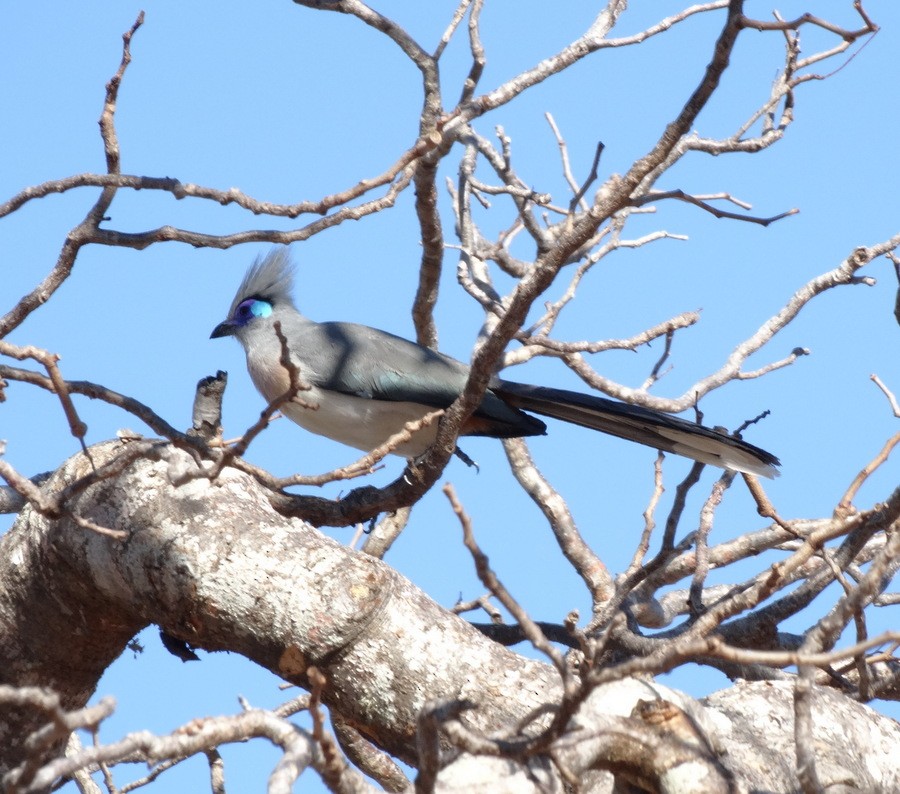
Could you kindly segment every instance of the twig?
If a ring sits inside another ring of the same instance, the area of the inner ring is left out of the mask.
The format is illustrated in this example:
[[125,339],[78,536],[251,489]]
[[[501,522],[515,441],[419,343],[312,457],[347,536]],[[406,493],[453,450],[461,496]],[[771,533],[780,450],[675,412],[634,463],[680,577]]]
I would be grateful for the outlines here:
[[632,559],[623,575],[623,580],[628,580],[637,573],[649,548],[650,539],[656,526],[655,511],[664,492],[662,473],[662,465],[664,458],[663,452],[658,452],[654,465],[654,487],[647,506],[643,512],[644,526],[641,536]]
[[447,484],[442,488],[459,520],[462,528],[464,544],[472,556],[480,581],[513,617],[522,628],[532,645],[550,659],[565,682],[569,676],[565,660],[561,653],[548,642],[547,638],[527,613],[507,591],[490,567],[488,558],[481,550],[474,537],[470,520],[459,501],[452,485]]
[[[52,387],[52,391],[57,394],[70,428],[72,435],[77,438],[84,452],[88,454],[85,439],[87,431],[87,426],[79,417],[70,397],[67,382],[63,379],[58,367],[59,356],[33,346],[18,347],[0,339],[0,354],[19,360],[32,359],[43,365],[47,372]],[[3,376],[13,378],[12,374],[7,372]]]
[[[795,208],[769,217],[758,217],[722,210],[696,196],[687,193],[682,190],[671,190],[669,191],[651,191],[633,200],[633,206],[640,207],[652,202],[670,198],[684,201],[698,207],[720,219],[729,219],[758,224],[766,227],[777,221],[798,213],[799,209]],[[726,197],[730,200],[736,201],[726,194],[718,194],[714,197]]]
[[552,487],[533,462],[526,443],[523,439],[506,439],[502,442],[515,479],[545,516],[563,553],[588,588],[594,603],[598,604],[610,598],[614,590],[612,578],[605,564],[584,540],[570,511],[561,495]]
[[441,57],[446,47],[449,43],[459,26],[472,0],[460,0],[459,4],[454,12],[453,16],[447,27],[442,35],[436,48],[431,57],[437,62]]
[[362,735],[358,729],[347,720],[332,706],[329,711],[334,732],[342,749],[352,763],[369,777],[374,779],[385,791],[399,794],[409,792],[410,782],[399,765],[388,754],[377,747],[368,739]]
[[791,365],[796,362],[798,358],[805,356],[810,355],[810,349],[797,347],[793,349],[789,355],[782,359],[768,364],[755,370],[739,372],[736,377],[737,380],[748,380],[761,377],[769,373]]
[[[135,399],[121,394],[101,385],[86,381],[64,381],[66,393],[78,394],[116,406],[138,418],[156,433],[175,442],[189,445],[199,443],[199,439],[194,439],[173,427],[147,406]],[[34,385],[56,394],[56,387],[51,379],[36,372],[0,365],[0,377]]]
[[468,74],[464,82],[458,105],[463,105],[471,99],[481,79],[486,61],[484,50],[480,35],[480,16],[483,5],[483,0],[474,0],[470,13],[468,27],[470,52],[472,57],[472,63]]
[[218,464],[212,475],[214,478],[232,458],[243,456],[251,443],[269,424],[275,413],[288,402],[295,402],[309,410],[317,410],[318,405],[302,401],[298,395],[303,391],[308,391],[311,387],[302,380],[299,368],[292,357],[286,337],[282,330],[280,321],[275,321],[273,327],[280,346],[279,364],[288,374],[289,385],[285,392],[271,401],[261,413],[259,419],[243,433],[240,439],[233,445],[225,450],[226,454]]
[[684,312],[684,313],[649,328],[629,338],[609,339],[591,342],[581,341],[561,341],[539,334],[535,334],[523,331],[516,335],[516,339],[524,345],[522,349],[509,352],[504,358],[504,366],[521,363],[537,355],[548,354],[552,355],[586,353],[592,354],[615,350],[634,350],[676,330],[691,327],[700,321],[700,312]]
[[[776,334],[790,323],[814,297],[838,286],[872,283],[866,279],[861,279],[856,275],[859,270],[875,258],[900,245],[900,233],[894,237],[873,246],[857,248],[837,267],[812,279],[795,292],[783,308],[763,324],[755,334],[737,345],[719,369],[696,382],[676,398],[662,399],[636,389],[627,388],[598,374],[578,355],[564,357],[565,363],[590,386],[610,396],[659,410],[677,413],[692,407],[706,394],[732,380],[753,376],[757,373],[742,373],[741,368],[746,360],[769,342]],[[769,366],[775,368],[794,362],[797,357],[806,353],[805,349],[797,348],[788,358]]]
[[[567,144],[558,127],[552,114],[548,111],[545,115],[557,142],[559,148],[563,175],[573,194],[577,194],[579,187],[572,172],[569,159]],[[588,204],[584,199],[582,194],[581,205],[581,210],[586,212],[589,208]]]
[[[59,493],[46,496],[44,491],[28,478],[18,473],[14,468],[4,461],[0,460],[0,475],[16,493],[17,493],[39,513],[52,520],[68,517],[83,528],[111,537],[117,540],[125,540],[128,536],[128,532],[121,530],[116,530],[101,526],[75,513],[65,505],[65,498]],[[0,442],[0,453],[3,453],[3,446]]]
[[716,481],[710,494],[701,509],[699,526],[695,536],[695,550],[696,564],[689,591],[689,602],[693,616],[699,616],[704,610],[702,595],[704,584],[710,570],[708,538],[712,528],[716,508],[720,505],[725,492],[729,488],[735,477],[734,472],[726,471]]
[[590,187],[598,178],[598,171],[600,159],[605,146],[602,142],[598,142],[596,147],[591,169],[583,183],[571,200],[569,206],[569,214],[574,213],[575,209]]
[[450,609],[453,613],[458,615],[470,611],[481,609],[490,617],[492,624],[498,625],[504,623],[502,614],[498,608],[494,606],[491,600],[492,594],[488,593],[476,599],[468,601],[459,601]]
[[205,751],[204,755],[206,756],[209,765],[210,777],[210,786],[212,794],[225,794],[224,761],[217,749],[212,748]]
[[372,556],[382,559],[407,525],[411,512],[411,507],[406,505],[384,515],[375,525],[368,534],[361,551]]
[[795,530],[790,523],[780,517],[775,508],[766,494],[758,478],[752,475],[744,474],[742,476],[747,487],[756,504],[758,514],[763,517],[769,518],[792,535],[798,536]]
[[824,669],[865,654],[869,651],[887,645],[900,643],[900,631],[886,631],[875,637],[870,637],[846,647],[829,651],[816,651],[812,652],[802,651],[764,650],[732,646],[715,637],[710,638],[706,653],[721,658],[747,665],[756,664],[782,668],[795,667],[802,665],[814,666]]
[[669,358],[671,353],[672,343],[674,339],[674,329],[669,329],[666,333],[664,339],[664,347],[662,352],[653,367],[648,378],[642,383],[640,389],[647,390],[659,380],[662,367]]
[[[111,764],[139,756],[149,762],[186,758],[223,744],[245,741],[254,737],[265,737],[284,751],[283,759],[290,756],[291,764],[278,763],[269,781],[274,785],[275,778],[292,785],[305,768],[311,765],[321,773],[324,767],[324,760],[310,734],[269,712],[251,708],[236,715],[195,720],[166,736],[158,736],[146,731],[131,733],[114,743],[85,748],[75,755],[50,761],[38,770],[31,781],[31,790],[47,790],[58,779],[71,775],[75,770],[102,763]],[[355,777],[359,783],[363,778],[351,770],[346,773]]]
[[320,475],[296,475],[275,480],[273,486],[281,489],[295,485],[313,485],[317,486],[336,481],[351,479],[372,473],[382,459],[410,440],[417,432],[436,423],[444,413],[444,409],[437,409],[428,413],[420,419],[407,422],[400,430],[390,436],[380,445],[351,464]]
[[[116,192],[115,186],[107,186],[82,221],[68,235],[54,267],[38,286],[18,301],[16,305],[0,318],[0,338],[4,337],[21,323],[34,311],[48,300],[70,274],[79,250],[89,236],[96,231],[104,218]],[[103,111],[100,121],[100,126],[107,166],[110,175],[117,175],[119,170],[119,155],[114,123],[114,116],[119,87],[131,57],[130,52],[131,38],[143,22],[144,14],[140,12],[134,24],[123,36],[123,52],[119,68],[107,85]]]
[[805,13],[792,20],[778,20],[771,22],[741,16],[739,24],[744,27],[760,31],[778,31],[797,30],[804,25],[813,25],[832,33],[844,40],[850,42],[875,32],[878,28],[867,16],[863,10],[860,2],[854,5],[864,22],[863,27],[855,30],[846,29],[810,13]]
[[320,772],[325,783],[333,791],[341,790],[343,777],[349,768],[347,762],[341,755],[334,739],[327,731],[325,725],[325,719],[321,709],[322,694],[327,683],[325,675],[315,666],[309,666],[306,671],[311,687],[308,711],[312,719],[313,725],[312,737],[320,747],[324,760],[324,764]]
[[842,513],[847,513],[853,510],[852,503],[862,485],[882,464],[886,462],[891,453],[900,441],[900,433],[897,433],[888,440],[880,451],[856,476],[837,506],[837,510]]
[[869,377],[884,394],[888,400],[894,416],[900,419],[900,404],[893,393],[881,380],[877,374],[873,374]]
[[472,708],[474,704],[468,701],[441,700],[427,702],[418,714],[416,729],[416,743],[418,766],[418,773],[415,779],[415,794],[429,794],[434,791],[441,766],[441,756],[440,735],[442,727],[446,730],[447,725],[464,711]]

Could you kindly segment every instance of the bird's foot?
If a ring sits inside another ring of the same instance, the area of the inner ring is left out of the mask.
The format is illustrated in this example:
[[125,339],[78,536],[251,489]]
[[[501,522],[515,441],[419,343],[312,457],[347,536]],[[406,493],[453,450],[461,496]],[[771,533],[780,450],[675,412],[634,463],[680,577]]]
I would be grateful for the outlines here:
[[476,473],[480,472],[480,467],[478,463],[472,459],[464,452],[457,446],[454,450],[454,455],[464,462],[467,466],[476,468]]

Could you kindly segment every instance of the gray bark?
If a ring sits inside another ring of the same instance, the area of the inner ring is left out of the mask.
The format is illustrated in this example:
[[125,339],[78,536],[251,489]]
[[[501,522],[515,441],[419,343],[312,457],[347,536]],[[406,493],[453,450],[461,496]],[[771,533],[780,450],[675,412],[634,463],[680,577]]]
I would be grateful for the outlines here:
[[[292,682],[308,687],[308,669],[313,664],[327,677],[323,700],[379,747],[417,766],[416,722],[428,703],[467,701],[458,722],[474,735],[514,735],[511,727],[561,696],[555,670],[499,646],[437,604],[383,562],[353,551],[297,520],[278,515],[255,480],[229,469],[216,482],[182,477],[195,465],[186,453],[162,445],[115,476],[94,483],[68,499],[68,510],[101,526],[127,532],[124,541],[81,527],[68,515],[51,519],[26,506],[12,530],[0,540],[0,684],[41,687],[56,693],[65,709],[85,706],[103,672],[141,628],[151,623],[197,647],[239,653]],[[739,684],[700,703],[650,681],[626,680],[594,690],[553,752],[592,791],[612,791],[612,776],[597,769],[621,770],[636,759],[649,766],[660,791],[730,790],[703,786],[707,772],[734,790],[796,791],[792,723],[792,692],[789,683]],[[891,761],[900,749],[900,729],[894,722],[833,691],[819,690],[815,702],[817,752],[822,783],[871,791],[900,791],[900,780]],[[445,790],[563,790],[557,768],[541,755],[532,758],[527,771],[519,762],[462,753],[437,779]],[[25,739],[47,723],[45,712],[5,705],[0,725],[0,774],[8,773],[31,755]],[[662,698],[674,703],[698,726],[701,743],[646,732],[629,714],[637,701]],[[70,460],[42,487],[50,494],[93,471],[81,454]],[[97,468],[129,448],[127,443],[111,442],[90,450]],[[43,750],[41,762],[62,753],[64,739]]]

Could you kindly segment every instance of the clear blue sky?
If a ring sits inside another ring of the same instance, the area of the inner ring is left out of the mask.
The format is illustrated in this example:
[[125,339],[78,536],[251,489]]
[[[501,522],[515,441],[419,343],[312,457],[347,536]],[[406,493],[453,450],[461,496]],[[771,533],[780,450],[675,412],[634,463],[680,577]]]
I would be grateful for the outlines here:
[[[796,121],[780,144],[758,156],[690,157],[657,185],[699,193],[728,191],[767,216],[798,206],[801,213],[768,228],[728,221],[670,202],[634,224],[628,237],[660,229],[690,237],[617,253],[587,278],[557,333],[563,339],[624,337],[682,311],[703,308],[702,323],[677,337],[669,372],[653,393],[674,397],[712,370],[808,279],[835,266],[857,246],[876,243],[898,232],[897,163],[900,7],[887,0],[869,0],[865,7],[883,29],[840,73],[798,91]],[[320,197],[383,171],[416,138],[419,75],[393,44],[352,18],[301,9],[290,2],[226,3],[149,2],[120,95],[117,121],[124,173],[168,177],[224,189],[234,186],[261,200],[289,202]],[[195,382],[220,368],[231,373],[225,404],[226,436],[236,436],[256,419],[263,403],[250,384],[238,345],[207,337],[226,311],[245,268],[267,245],[216,251],[167,242],[142,251],[97,247],[83,250],[70,281],[9,339],[59,352],[65,377],[95,381],[140,399],[176,426],[188,427]],[[708,423],[733,427],[768,408],[773,413],[746,436],[781,457],[784,475],[767,490],[785,517],[826,517],[854,475],[898,428],[884,398],[868,379],[874,371],[900,394],[899,329],[892,315],[897,283],[889,263],[879,260],[866,269],[878,286],[845,288],[817,300],[753,363],[760,366],[805,346],[813,355],[765,379],[733,384],[702,402]],[[0,200],[48,179],[104,169],[97,126],[105,84],[119,64],[122,33],[134,22],[139,4],[8,3],[0,13],[0,109]],[[592,58],[476,123],[487,137],[499,123],[512,139],[516,169],[526,182],[566,203],[556,143],[542,115],[550,110],[568,140],[575,173],[585,175],[598,139],[606,144],[600,174],[624,170],[657,139],[703,71],[719,19],[710,16],[637,47]],[[300,268],[299,306],[313,318],[354,320],[411,337],[410,309],[420,252],[411,191],[389,212],[331,230],[293,248]],[[479,475],[454,461],[443,478],[453,482],[500,577],[536,618],[559,622],[573,607],[589,614],[587,594],[560,555],[540,515],[511,480],[498,442],[474,439],[463,448],[482,465]],[[235,656],[202,654],[203,662],[185,665],[163,651],[152,629],[142,635],[146,653],[123,655],[100,684],[97,695],[114,694],[120,710],[103,728],[106,741],[134,729],[168,732],[194,716],[235,712],[239,693],[261,707],[286,699],[275,678]],[[581,530],[615,572],[630,559],[652,485],[654,451],[556,424],[531,446],[538,465],[568,500]],[[490,89],[578,36],[595,12],[592,3],[489,2],[483,16],[488,63],[480,89]],[[5,311],[51,269],[65,236],[95,200],[96,190],[82,189],[31,203],[0,223],[0,312]],[[482,592],[445,499],[436,488],[415,508],[413,522],[386,559],[446,607]],[[52,397],[14,384],[0,410],[0,437],[7,441],[6,460],[28,475],[54,468],[79,449]],[[106,227],[135,232],[166,224],[213,233],[298,225],[166,194],[119,192]],[[778,35],[746,33],[718,97],[697,122],[701,135],[728,135],[766,98],[784,47]],[[253,445],[248,458],[280,474],[322,472],[355,459],[357,453],[280,421]],[[479,328],[480,314],[455,285],[455,252],[450,250],[437,313],[442,350],[466,360]],[[377,5],[432,49],[450,16],[453,3],[414,4],[394,1]],[[226,751],[226,781],[238,791],[259,791],[276,755],[260,745]],[[600,372],[635,387],[659,356],[659,346],[636,353],[611,353],[591,361]],[[740,483],[720,511],[713,541],[762,526]],[[111,437],[123,426],[147,433],[137,418],[79,399],[91,444]],[[578,382],[555,362],[534,362],[513,373],[516,379],[578,388]],[[785,18],[809,10],[855,26],[850,2],[791,2],[778,6]],[[449,106],[468,67],[462,39],[449,50],[442,74]],[[670,1],[636,5],[621,25],[625,34],[684,5]],[[896,459],[874,477],[857,499],[862,508],[887,495],[899,478]],[[205,784],[204,763],[195,761],[156,784],[165,793]],[[671,675],[668,681],[699,695],[728,683],[715,673]],[[688,463],[669,458],[661,516]],[[509,208],[498,199],[484,223],[490,231],[510,222]],[[370,481],[382,485],[398,475],[403,462],[394,459]],[[802,37],[808,55],[826,40],[811,28]],[[748,2],[748,13],[770,19],[771,3]],[[694,521],[704,489],[699,489],[687,513]],[[455,178],[456,156],[449,157],[443,176]],[[547,296],[554,299],[566,286],[562,279]],[[352,529],[330,531],[349,541]],[[821,66],[828,73],[848,58]],[[322,489],[333,496],[347,484]]]

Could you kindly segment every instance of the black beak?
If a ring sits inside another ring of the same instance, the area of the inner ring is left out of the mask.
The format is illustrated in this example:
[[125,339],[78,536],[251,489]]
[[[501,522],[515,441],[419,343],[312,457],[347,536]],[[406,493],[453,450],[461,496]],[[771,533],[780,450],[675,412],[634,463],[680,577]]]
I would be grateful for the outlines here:
[[215,327],[210,336],[211,339],[234,335],[237,329],[237,326],[229,321],[224,321]]

